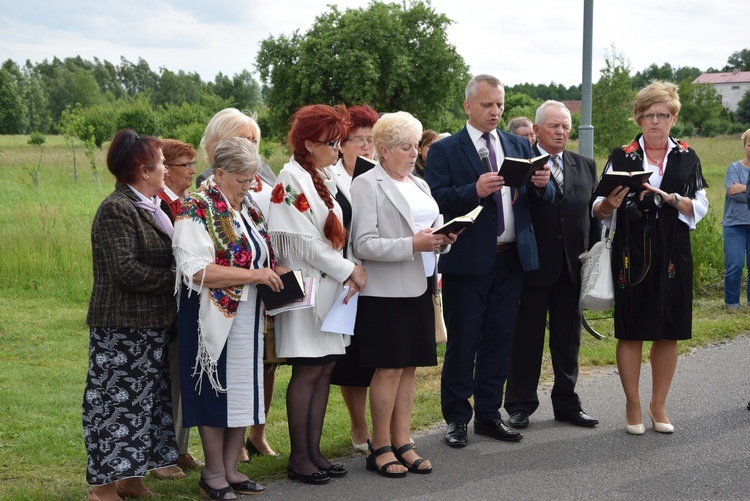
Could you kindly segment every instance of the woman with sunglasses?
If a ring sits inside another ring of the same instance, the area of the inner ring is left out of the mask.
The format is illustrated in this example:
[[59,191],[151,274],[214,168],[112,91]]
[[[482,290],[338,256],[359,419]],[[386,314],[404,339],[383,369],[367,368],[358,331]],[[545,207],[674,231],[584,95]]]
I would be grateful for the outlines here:
[[334,108],[326,105],[311,105],[300,108],[294,115],[288,139],[293,156],[280,172],[272,195],[269,213],[269,231],[279,264],[289,269],[301,269],[303,275],[318,280],[314,307],[289,311],[276,316],[276,342],[277,356],[286,358],[293,369],[287,392],[287,410],[291,448],[287,469],[288,477],[312,484],[325,484],[333,477],[341,477],[348,472],[342,465],[332,464],[319,450],[332,370],[337,360],[344,356],[349,336],[323,331],[321,323],[346,284],[350,287],[350,295],[365,287],[366,273],[362,267],[346,259],[342,254],[347,238],[342,208],[336,200],[337,186],[330,166],[336,163],[341,139],[346,138],[349,130],[349,115],[343,107]]

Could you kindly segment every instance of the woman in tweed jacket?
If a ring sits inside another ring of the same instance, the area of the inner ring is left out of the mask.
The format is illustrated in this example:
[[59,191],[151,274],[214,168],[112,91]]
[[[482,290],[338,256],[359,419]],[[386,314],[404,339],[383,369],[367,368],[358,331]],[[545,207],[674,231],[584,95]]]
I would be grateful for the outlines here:
[[116,190],[102,202],[92,224],[92,250],[94,282],[87,319],[90,330],[90,348],[88,374],[83,401],[83,426],[87,457],[87,480],[90,485],[89,500],[119,500],[123,496],[145,496],[151,494],[141,480],[147,471],[176,464],[177,452],[172,417],[167,343],[176,317],[176,302],[173,294],[175,281],[171,246],[172,226],[168,217],[160,207],[157,195],[163,189],[165,170],[159,141],[151,137],[140,137],[131,130],[122,130],[114,138],[107,156],[108,167],[117,180]]

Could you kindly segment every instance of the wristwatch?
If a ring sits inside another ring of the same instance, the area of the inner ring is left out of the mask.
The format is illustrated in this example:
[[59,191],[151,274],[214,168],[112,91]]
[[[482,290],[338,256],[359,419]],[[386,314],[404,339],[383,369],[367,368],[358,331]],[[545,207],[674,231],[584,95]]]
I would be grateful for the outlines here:
[[672,193],[672,195],[674,198],[674,203],[670,203],[671,206],[677,206],[680,202],[682,198],[681,195],[680,195],[676,193]]

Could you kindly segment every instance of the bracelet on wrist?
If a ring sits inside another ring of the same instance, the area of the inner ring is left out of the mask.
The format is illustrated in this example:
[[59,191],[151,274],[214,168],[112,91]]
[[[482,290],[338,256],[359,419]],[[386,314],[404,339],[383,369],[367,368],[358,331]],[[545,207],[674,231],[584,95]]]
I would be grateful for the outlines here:
[[680,202],[682,198],[679,194],[675,193],[672,193],[672,198],[673,202],[670,202],[669,205],[673,206],[677,206]]
[[602,217],[607,218],[611,216],[612,215],[612,211],[608,212],[610,213],[605,213],[602,206],[602,203],[600,203],[599,206],[599,210]]

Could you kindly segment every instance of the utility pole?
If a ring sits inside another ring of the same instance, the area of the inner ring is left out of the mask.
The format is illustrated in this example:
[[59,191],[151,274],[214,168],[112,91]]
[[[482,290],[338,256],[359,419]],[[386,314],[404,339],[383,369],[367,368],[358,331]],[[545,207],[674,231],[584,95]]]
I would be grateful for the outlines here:
[[594,128],[591,123],[592,113],[592,41],[593,19],[593,0],[584,0],[583,46],[582,57],[582,115],[581,125],[579,128],[579,153],[584,156],[594,158]]

